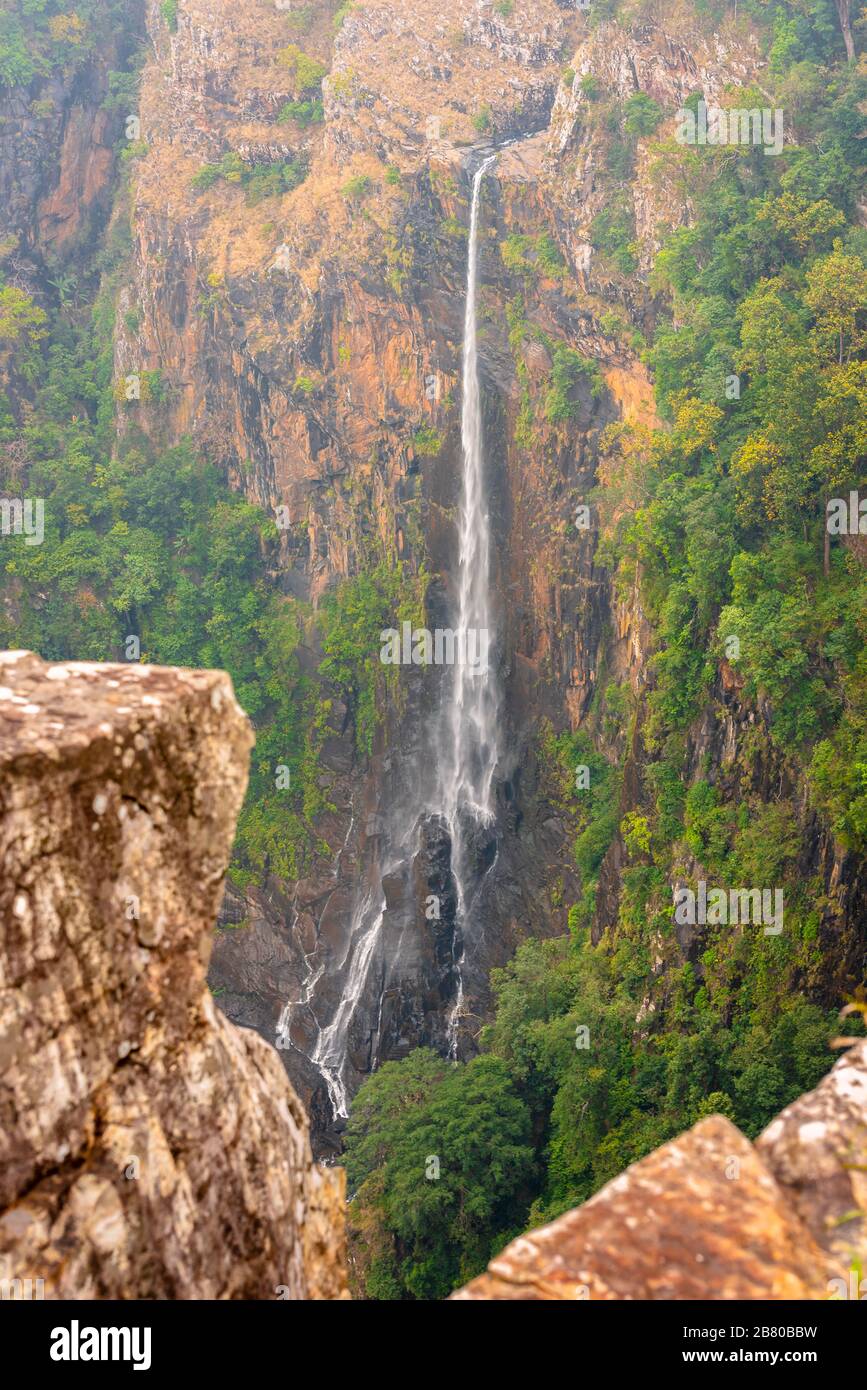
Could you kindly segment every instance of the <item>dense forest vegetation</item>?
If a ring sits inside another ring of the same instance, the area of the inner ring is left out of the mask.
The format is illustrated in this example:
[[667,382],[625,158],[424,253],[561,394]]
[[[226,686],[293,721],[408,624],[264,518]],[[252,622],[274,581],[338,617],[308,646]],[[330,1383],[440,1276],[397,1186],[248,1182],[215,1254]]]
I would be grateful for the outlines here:
[[[696,220],[665,237],[650,278],[664,310],[647,342],[613,313],[605,330],[639,347],[654,379],[662,430],[616,425],[605,433],[597,493],[601,562],[624,594],[638,588],[655,640],[646,706],[612,683],[600,690],[588,729],[573,735],[540,730],[538,749],[553,804],[572,817],[582,893],[569,912],[570,936],[526,943],[492,981],[497,1010],[472,1061],[455,1065],[424,1049],[379,1069],[355,1097],[346,1141],[357,1287],[373,1298],[440,1298],[478,1271],[509,1237],[584,1200],[629,1163],[709,1112],[728,1114],[750,1137],[829,1068],[837,1008],[808,1002],[820,957],[821,879],[805,877],[796,795],[768,800],[750,773],[763,759],[785,764],[842,847],[867,852],[867,578],[853,547],[827,535],[825,506],[867,477],[867,234],[855,215],[862,178],[865,80],[851,60],[833,0],[767,5],[751,0],[742,7],[764,39],[772,105],[784,109],[789,141],[778,159],[752,147],[694,148],[658,139],[653,177],[690,188]],[[315,613],[275,583],[277,527],[187,445],[155,448],[128,411],[118,439],[112,345],[117,285],[130,252],[129,200],[122,186],[105,244],[94,255],[85,246],[57,277],[47,309],[9,281],[0,283],[0,363],[12,383],[0,407],[0,487],[47,499],[45,544],[3,552],[0,644],[34,649],[47,659],[128,660],[226,668],[258,735],[232,870],[236,882],[302,873],[325,802],[317,759],[335,700],[347,701],[361,755],[370,751],[377,713],[379,631],[421,611],[425,577],[412,581],[390,554],[371,554],[368,570],[338,587]],[[697,868],[724,883],[785,886],[786,930],[779,936],[709,928],[699,965],[670,973],[664,1012],[644,1009],[653,955],[673,933],[671,883]],[[82,0],[68,14],[50,0],[23,0],[0,16],[0,84],[8,89],[85,58],[116,7]],[[595,246],[616,277],[637,270],[628,189],[637,139],[652,137],[664,114],[649,99],[618,105],[585,76],[589,112],[603,146],[611,200],[594,227]],[[721,665],[770,716],[721,781],[683,779],[688,731],[717,690]],[[590,944],[601,860],[619,830],[627,852],[617,927]],[[545,407],[556,420],[580,376],[597,385],[595,364],[562,346]],[[620,816],[623,757],[637,727],[643,754],[642,807]],[[519,283],[529,253],[566,274],[556,246],[511,238],[502,258]],[[590,796],[575,792],[578,765],[593,769]],[[738,93],[732,105],[768,106],[765,93]],[[618,0],[593,0],[595,19],[615,15]],[[115,94],[134,90],[132,72],[113,74]],[[156,373],[142,385],[152,401],[167,389]],[[227,166],[207,165],[200,185],[227,177]],[[322,658],[315,675],[300,654],[307,645]],[[724,11],[710,2],[695,7],[711,23]],[[284,166],[278,187],[290,187],[300,170]],[[291,770],[289,788],[274,779],[279,765]],[[509,327],[520,332],[519,299]]]

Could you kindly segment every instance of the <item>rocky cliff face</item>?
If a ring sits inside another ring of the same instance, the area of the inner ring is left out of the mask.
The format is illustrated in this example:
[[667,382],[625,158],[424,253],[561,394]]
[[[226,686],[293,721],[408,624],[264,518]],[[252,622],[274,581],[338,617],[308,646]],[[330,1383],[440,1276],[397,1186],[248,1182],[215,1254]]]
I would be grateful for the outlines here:
[[867,1248],[865,1161],[867,1154],[867,1043],[854,1045],[816,1089],[787,1108],[753,1145],[724,1117],[712,1116],[628,1169],[577,1210],[509,1245],[479,1278],[452,1296],[457,1300],[774,1299],[860,1299],[867,1288],[860,1276]]
[[[296,93],[291,72],[277,55],[294,34],[287,15],[263,4],[231,17],[222,5],[181,4],[176,35],[167,32],[154,5],[149,14],[157,58],[144,70],[141,113],[148,154],[136,163],[135,268],[123,302],[141,311],[140,332],[117,339],[116,374],[159,369],[169,390],[166,401],[129,407],[129,416],[167,438],[188,430],[253,499],[286,515],[283,585],[315,605],[330,584],[382,553],[430,571],[429,626],[443,620],[453,562],[460,459],[458,392],[469,168],[480,126],[505,137],[544,127],[557,91],[562,53],[572,49],[578,15],[547,1],[505,21],[488,6],[456,4],[444,19],[440,6],[361,5],[352,9],[335,39],[319,13],[298,43],[331,69],[323,84],[324,124],[310,132],[274,118]],[[334,812],[321,827],[332,856],[317,858],[297,885],[266,884],[234,908],[250,929],[220,936],[211,977],[228,1014],[279,1040],[318,1127],[328,1131],[333,1117],[321,1074],[310,1063],[318,1030],[340,1007],[359,904],[384,892],[384,926],[348,1030],[350,1087],[380,1061],[426,1041],[442,1047],[456,945],[447,856],[435,826],[420,826],[421,851],[397,876],[390,869],[388,840],[410,813],[437,682],[409,679],[405,709],[385,719],[369,766],[358,760],[346,711],[336,710],[324,760]],[[522,934],[561,931],[565,924],[548,886],[564,884],[565,828],[537,792],[539,775],[527,733],[532,715],[562,709],[561,682],[586,703],[588,675],[552,633],[593,590],[590,550],[564,541],[571,494],[592,475],[592,435],[618,408],[587,397],[579,429],[543,444],[544,459],[532,464],[509,443],[518,402],[503,310],[511,289],[496,254],[485,254],[484,275],[491,285],[491,337],[484,347],[490,438],[503,463],[494,498],[501,565],[497,580],[508,666],[515,780],[504,779],[497,870],[489,879],[488,928],[474,951],[466,1003],[466,1044],[477,1030],[490,967],[506,960]],[[223,180],[198,195],[190,183],[203,164],[233,152],[262,163],[305,159],[309,173],[296,191],[254,206]],[[546,312],[599,344],[590,319],[550,284]],[[426,927],[422,903],[439,886],[445,907],[435,932]],[[502,228],[513,223],[507,200],[492,189],[486,216]],[[422,424],[436,433],[442,444],[433,458],[412,443]],[[562,601],[563,569],[578,561],[582,574]],[[531,573],[518,558],[542,545]],[[544,349],[534,363],[538,376],[546,370]]]
[[238,1029],[217,1011],[205,983],[215,915],[247,773],[251,731],[224,674],[143,667],[46,664],[26,652],[0,654],[0,923],[3,945],[0,987],[0,1278],[43,1281],[45,1298],[339,1298],[345,1295],[341,1171],[319,1169],[311,1162],[307,1118],[273,1050],[252,1032]]
[[97,17],[86,56],[37,75],[27,84],[0,88],[0,137],[4,149],[0,163],[0,256],[7,281],[46,303],[74,292],[77,268],[71,264],[78,252],[98,238],[109,218],[115,191],[117,142],[132,135],[133,126],[127,127],[128,116],[135,114],[133,91],[125,100],[114,100],[110,74],[120,75],[144,34],[143,6],[132,0],[124,12],[125,24],[117,25],[115,16]]
[[[643,804],[638,736],[593,715],[605,678],[632,689],[640,723],[652,647],[637,597],[614,594],[594,559],[599,528],[575,529],[576,510],[598,481],[601,430],[613,420],[654,421],[652,391],[632,339],[657,313],[645,275],[663,227],[690,222],[690,188],[660,186],[648,140],[640,139],[629,193],[639,274],[622,274],[592,248],[591,221],[606,202],[586,74],[624,99],[641,89],[669,114],[700,86],[708,96],[761,77],[755,46],[733,30],[708,41],[681,17],[634,28],[589,24],[576,7],[548,0],[518,0],[509,13],[481,1],[355,4],[335,31],[330,11],[315,7],[304,17],[261,0],[241,10],[213,0],[180,0],[174,31],[153,0],[145,7],[153,52],[141,80],[142,155],[134,161],[134,257],[120,303],[127,314],[116,339],[116,377],[158,372],[160,392],[122,407],[128,421],[169,442],[187,432],[247,495],[280,517],[282,569],[275,582],[314,607],[335,582],[383,556],[428,574],[428,625],[442,623],[451,598],[460,461],[458,394],[469,174],[492,141],[511,140],[484,192],[482,362],[507,756],[502,772],[495,835],[477,850],[481,927],[467,959],[459,1051],[469,1053],[487,1007],[489,969],[505,961],[522,935],[559,933],[577,887],[569,856],[570,825],[548,784],[536,737],[541,726],[591,728],[607,758],[626,759],[623,811]],[[385,711],[370,760],[358,757],[349,709],[335,704],[322,764],[333,811],[322,817],[306,874],[292,885],[272,880],[228,900],[227,912],[249,928],[219,935],[211,976],[227,1015],[275,1039],[313,1117],[318,1142],[334,1147],[334,1105],[314,1057],[319,1036],[346,997],[353,943],[364,911],[382,901],[382,923],[348,1022],[346,1081],[351,1091],[378,1062],[428,1042],[441,1049],[460,941],[450,886],[449,850],[436,825],[418,823],[418,851],[397,869],[388,848],[416,820],[418,770],[430,756],[426,734],[440,693],[435,673],[408,675],[403,708]],[[811,987],[835,1004],[863,958],[864,875],[811,817],[785,761],[754,746],[767,714],[747,706],[722,670],[712,704],[687,741],[687,774],[710,764],[724,781],[746,776],[797,806],[804,838],[804,873],[821,875],[826,890],[820,934],[836,940]],[[579,384],[577,412],[553,422],[542,408],[558,343],[567,343],[599,365],[599,382]],[[595,933],[616,922],[625,847],[617,837],[603,865]],[[324,69],[321,122],[291,115],[306,96],[297,47]],[[297,187],[260,198],[244,186],[241,170],[292,168]],[[669,943],[653,992],[664,998],[667,967],[697,957],[698,939]],[[434,928],[423,913],[430,892],[445,905]],[[204,164],[226,169],[196,188]],[[517,254],[507,263],[498,248],[511,238]],[[533,259],[540,237],[552,255]]]

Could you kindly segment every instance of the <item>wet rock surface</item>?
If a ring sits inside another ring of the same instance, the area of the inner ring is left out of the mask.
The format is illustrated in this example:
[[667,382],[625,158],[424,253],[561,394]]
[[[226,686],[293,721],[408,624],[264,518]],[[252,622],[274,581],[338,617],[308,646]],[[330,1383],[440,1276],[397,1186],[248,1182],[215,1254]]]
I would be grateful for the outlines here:
[[43,1280],[46,1298],[334,1298],[343,1296],[342,1173],[312,1165],[306,1116],[273,1049],[252,1032],[237,1028],[217,1011],[204,982],[236,817],[246,784],[252,733],[225,673],[76,663],[47,664],[28,653],[6,652],[0,663],[0,1278]]

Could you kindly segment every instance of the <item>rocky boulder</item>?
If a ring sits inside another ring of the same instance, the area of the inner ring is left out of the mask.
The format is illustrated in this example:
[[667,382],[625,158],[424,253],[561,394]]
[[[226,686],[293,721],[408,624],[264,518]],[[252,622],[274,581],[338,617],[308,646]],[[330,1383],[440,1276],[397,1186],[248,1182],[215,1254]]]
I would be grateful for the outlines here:
[[345,1298],[342,1170],[317,1168],[311,1161],[307,1119],[275,1051],[255,1034],[232,1025],[216,1010],[204,979],[237,815],[244,794],[252,733],[225,673],[121,665],[47,664],[27,652],[5,652],[0,661],[0,1279],[43,1281],[45,1298]]

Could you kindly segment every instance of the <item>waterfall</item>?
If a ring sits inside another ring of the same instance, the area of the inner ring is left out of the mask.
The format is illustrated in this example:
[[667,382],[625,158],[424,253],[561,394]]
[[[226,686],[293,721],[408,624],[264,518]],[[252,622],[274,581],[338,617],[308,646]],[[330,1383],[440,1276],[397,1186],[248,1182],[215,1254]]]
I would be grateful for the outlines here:
[[[443,705],[437,808],[448,824],[452,846],[452,869],[457,887],[458,917],[463,929],[471,906],[467,878],[466,833],[474,825],[489,825],[494,821],[493,783],[498,757],[498,686],[492,662],[476,665],[458,659],[452,670]],[[475,634],[474,651],[491,647],[492,619],[490,600],[490,523],[486,505],[481,401],[477,345],[477,307],[479,210],[482,181],[497,155],[486,158],[475,173],[472,185],[462,361],[462,489],[457,580],[457,632],[466,639],[457,649],[469,652],[471,634]],[[450,1055],[456,1056],[458,1023],[464,995],[460,958],[455,959],[457,990],[448,1025]]]
[[[459,525],[458,594],[458,634],[491,633],[489,566],[490,562],[490,527],[485,501],[481,402],[477,349],[478,222],[482,179],[497,156],[491,155],[477,169],[472,186],[462,361],[462,496]],[[451,827],[455,827],[462,812],[487,823],[493,819],[492,787],[497,758],[497,723],[498,705],[496,679],[489,663],[475,665],[459,660],[453,667],[449,693],[444,705],[444,732],[439,795],[441,810]]]
[[[481,400],[477,352],[477,299],[479,210],[482,181],[497,155],[487,156],[474,175],[472,185],[462,360],[462,487],[458,531],[458,559],[455,589],[455,661],[446,671],[437,728],[435,770],[426,792],[423,787],[424,769],[417,782],[415,813],[407,806],[401,830],[391,836],[386,859],[379,866],[378,878],[409,869],[420,846],[418,827],[426,815],[439,818],[447,828],[451,843],[451,867],[456,886],[457,922],[465,944],[473,898],[467,842],[473,831],[494,823],[493,782],[498,759],[497,725],[499,701],[495,674],[487,659],[493,633],[490,600],[490,527],[485,498]],[[369,890],[357,894],[345,956],[337,971],[346,974],[343,997],[328,1024],[316,1024],[316,1042],[309,1058],[323,1076],[335,1119],[346,1118],[348,1106],[346,1071],[349,1028],[364,993],[376,954],[387,906],[383,892]],[[461,966],[463,945],[459,945],[453,955],[455,995],[447,1026],[450,1057],[457,1058],[457,1028],[465,994]],[[292,1008],[287,1004],[278,1023],[278,1039],[288,1044]],[[320,977],[324,965],[302,991],[302,1006],[312,1006],[313,985]]]
[[351,1020],[365,984],[373,952],[384,916],[386,904],[384,899],[376,905],[368,893],[353,917],[350,945],[351,960],[343,998],[330,1024],[321,1029],[311,1059],[324,1078],[335,1119],[348,1117],[348,1099],[344,1077],[348,1031]]

